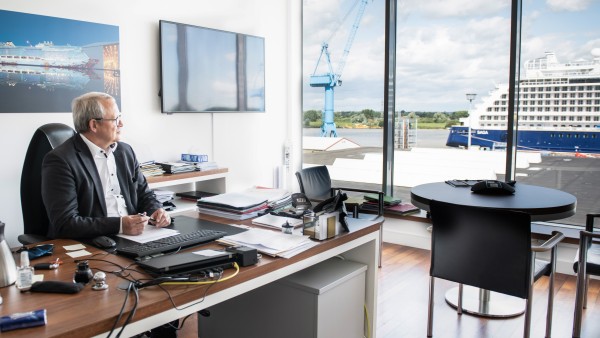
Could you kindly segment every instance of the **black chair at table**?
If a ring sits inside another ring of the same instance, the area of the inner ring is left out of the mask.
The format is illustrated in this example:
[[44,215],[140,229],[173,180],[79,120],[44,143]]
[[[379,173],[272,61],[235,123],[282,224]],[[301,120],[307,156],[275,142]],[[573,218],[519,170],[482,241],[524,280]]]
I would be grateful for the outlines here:
[[[431,255],[427,337],[432,337],[434,285],[435,277],[459,283],[459,296],[457,310],[458,314],[462,314],[462,288],[463,284],[508,295],[525,299],[525,314],[524,337],[529,337],[531,314],[531,301],[534,282],[544,275],[550,276],[546,328],[546,337],[550,337],[551,329],[554,288],[554,276],[556,257],[556,246],[565,237],[562,233],[554,232],[552,237],[540,246],[531,246],[531,218],[529,214],[515,211],[457,205],[432,200],[430,204],[431,219],[433,224]],[[536,260],[535,253],[550,251],[550,261]]]
[[[348,191],[370,194],[374,194],[378,195],[377,214],[373,216],[379,217],[383,216],[384,198],[384,193],[380,191],[374,190],[356,188],[342,187],[333,187],[327,166],[323,165],[321,166],[317,166],[305,168],[295,173],[298,181],[301,192],[310,200],[316,202],[325,200],[335,195],[336,191]],[[379,256],[379,267],[381,267],[382,249],[382,228],[380,234],[380,239],[379,243],[380,247]],[[358,212],[360,207],[356,206],[351,215],[348,216],[360,217]]]
[[48,240],[47,235],[49,225],[49,221],[42,198],[41,191],[41,176],[43,159],[48,152],[61,144],[74,135],[75,131],[70,127],[66,125],[58,123],[50,123],[39,127],[33,135],[27,150],[22,171],[20,188],[21,196],[21,203],[24,227],[24,234],[19,235],[18,239],[21,244],[26,245]]
[[600,276],[600,231],[595,232],[594,219],[600,217],[600,214],[586,214],[586,230],[580,232],[579,250],[576,256],[573,268],[577,275],[577,279],[576,296],[572,337],[580,338],[581,334],[583,309],[587,308],[587,295],[590,275]]
[[319,166],[305,168],[295,173],[299,184],[300,190],[309,200],[317,202],[322,201],[333,196],[338,191],[349,191],[370,194],[374,194],[378,196],[378,205],[377,216],[383,215],[383,203],[384,193],[380,191],[367,189],[344,187],[333,187],[331,179],[327,168],[325,165]]

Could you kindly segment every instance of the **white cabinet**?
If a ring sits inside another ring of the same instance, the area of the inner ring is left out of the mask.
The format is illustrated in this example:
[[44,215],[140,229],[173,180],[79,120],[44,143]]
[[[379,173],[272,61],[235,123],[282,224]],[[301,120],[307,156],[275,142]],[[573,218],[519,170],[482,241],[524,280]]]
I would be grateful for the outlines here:
[[361,263],[336,258],[332,258],[291,275],[201,311],[198,316],[198,326],[199,338],[255,337],[268,338],[364,338],[365,279],[367,266]]
[[[195,191],[196,190],[220,194],[226,192],[226,178],[228,171],[226,167],[216,169],[175,174],[166,174],[158,176],[147,177],[149,187],[154,190],[159,189],[177,192]],[[173,202],[177,208],[170,212],[172,214],[196,209],[196,205],[195,201],[187,200],[176,197]]]

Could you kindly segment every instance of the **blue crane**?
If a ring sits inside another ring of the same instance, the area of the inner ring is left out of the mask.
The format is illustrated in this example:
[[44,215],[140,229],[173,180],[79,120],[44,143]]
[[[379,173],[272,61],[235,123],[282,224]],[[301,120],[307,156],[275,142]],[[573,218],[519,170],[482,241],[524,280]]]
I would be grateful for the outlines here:
[[[348,55],[353,42],[368,0],[360,0],[361,2],[353,25],[348,37],[343,54],[338,66],[337,72],[334,72],[328,47],[328,42],[323,42],[318,60],[314,71],[310,78],[310,87],[325,87],[325,98],[324,109],[322,114],[321,137],[337,137],[336,127],[334,121],[334,87],[342,85],[341,77],[346,61]],[[328,72],[324,74],[316,74],[318,66],[324,54],[328,68]]]

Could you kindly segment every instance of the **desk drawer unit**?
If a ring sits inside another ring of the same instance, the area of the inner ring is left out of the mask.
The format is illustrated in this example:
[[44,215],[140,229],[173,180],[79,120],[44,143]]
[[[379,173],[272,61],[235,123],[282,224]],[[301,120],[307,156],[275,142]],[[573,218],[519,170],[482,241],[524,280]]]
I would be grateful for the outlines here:
[[292,338],[329,338],[333,337],[360,338],[364,337],[365,274],[367,266],[360,263],[333,258],[267,285],[207,309],[210,315],[199,314],[198,319],[199,338],[253,337]]

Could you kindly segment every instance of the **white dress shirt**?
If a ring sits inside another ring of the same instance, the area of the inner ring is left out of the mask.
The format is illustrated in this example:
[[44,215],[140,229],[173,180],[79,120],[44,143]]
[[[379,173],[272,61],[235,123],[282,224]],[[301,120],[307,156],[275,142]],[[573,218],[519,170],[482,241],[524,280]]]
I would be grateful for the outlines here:
[[[84,135],[80,134],[82,138],[89,148],[95,163],[99,176],[100,177],[105,199],[108,217],[120,217],[128,215],[125,201],[122,195],[118,179],[115,157],[113,153],[116,149],[118,145],[117,143],[112,144],[107,151],[105,151],[87,139]],[[122,233],[122,219],[121,217],[120,229],[120,233]]]

